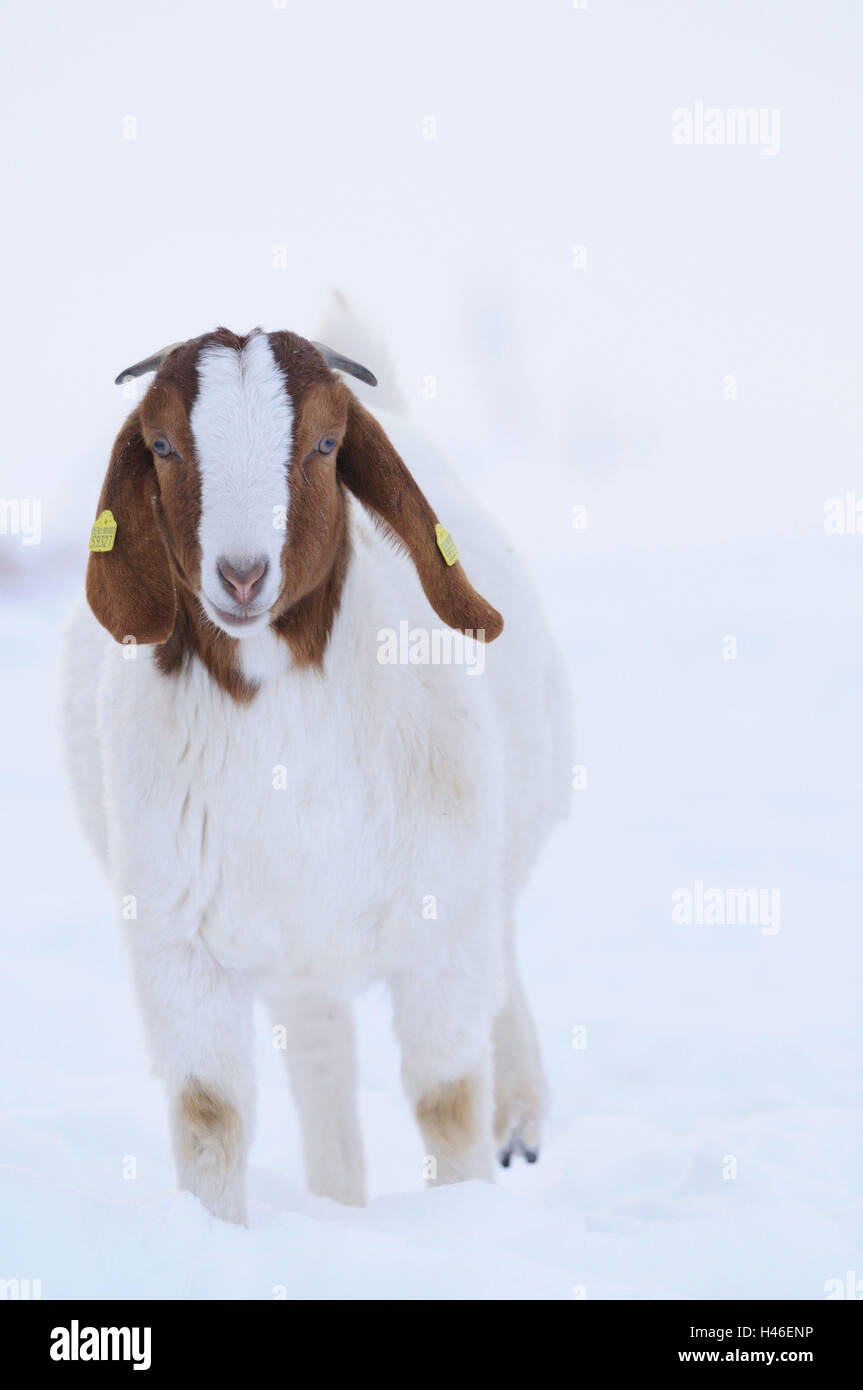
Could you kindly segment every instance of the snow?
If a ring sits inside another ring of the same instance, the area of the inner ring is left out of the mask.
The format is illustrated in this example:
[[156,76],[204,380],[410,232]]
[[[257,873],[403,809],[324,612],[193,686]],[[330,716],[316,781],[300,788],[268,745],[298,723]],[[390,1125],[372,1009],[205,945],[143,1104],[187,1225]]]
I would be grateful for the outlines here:
[[[5,263],[14,266],[1,368],[14,408],[5,415],[2,495],[43,501],[41,544],[2,534],[3,914],[0,1277],[41,1278],[44,1297],[489,1299],[823,1297],[825,1282],[862,1269],[860,971],[861,537],[824,533],[824,503],[862,484],[859,465],[858,198],[848,178],[860,140],[854,49],[861,22],[843,5],[708,3],[549,5],[483,4],[249,7],[239,1],[126,9],[89,2],[77,8],[10,6],[17,47],[1,88],[16,128]],[[303,1193],[296,1117],[263,1018],[259,1031],[259,1122],[252,1155],[250,1229],[220,1225],[173,1185],[162,1096],[149,1070],[108,890],[78,833],[59,761],[55,726],[57,631],[82,578],[85,542],[110,441],[129,403],[109,384],[123,363],[211,325],[289,327],[315,337],[331,284],[345,289],[387,344],[412,415],[451,447],[532,568],[574,673],[578,752],[588,777],[519,909],[521,958],[554,1100],[540,1163],[501,1171],[497,1184],[423,1191],[420,1143],[403,1097],[384,993],[360,1001],[361,1103],[372,1201],[356,1212]],[[697,101],[782,109],[782,150],[674,147],[671,110]],[[781,928],[674,924],[671,893],[696,884],[781,890]],[[587,245],[587,269],[570,268],[572,245]],[[588,529],[572,529],[572,507],[587,506]],[[726,374],[738,377],[737,400],[721,398]],[[137,140],[121,138],[125,115],[137,117]]]

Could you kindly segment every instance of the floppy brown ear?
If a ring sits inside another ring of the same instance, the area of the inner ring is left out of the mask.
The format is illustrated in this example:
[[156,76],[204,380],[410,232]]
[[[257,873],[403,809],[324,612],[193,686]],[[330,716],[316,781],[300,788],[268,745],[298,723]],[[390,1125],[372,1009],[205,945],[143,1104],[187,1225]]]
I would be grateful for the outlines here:
[[427,598],[438,615],[450,627],[473,634],[484,632],[486,642],[495,639],[503,629],[503,618],[471,585],[460,563],[447,564],[438,546],[435,529],[438,519],[404,463],[375,418],[352,397],[349,409],[347,431],[338,456],[338,469],[345,483],[361,502],[381,519],[409,551]]
[[157,484],[153,459],[142,437],[138,415],[136,411],[128,418],[115,443],[98,505],[97,517],[109,509],[118,525],[112,549],[89,555],[86,583],[87,598],[94,615],[118,642],[131,635],[140,644],[164,643],[174,629],[176,598],[167,550],[154,512]]

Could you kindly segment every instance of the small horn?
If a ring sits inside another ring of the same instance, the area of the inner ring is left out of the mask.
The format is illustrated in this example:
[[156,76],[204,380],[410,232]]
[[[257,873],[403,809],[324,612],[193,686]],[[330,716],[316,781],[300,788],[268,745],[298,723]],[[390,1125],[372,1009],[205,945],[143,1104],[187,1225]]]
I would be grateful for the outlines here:
[[121,372],[116,378],[114,384],[118,385],[123,384],[124,380],[129,377],[136,378],[159,369],[166,359],[175,348],[179,347],[182,343],[173,343]]
[[329,367],[349,374],[371,386],[377,386],[377,379],[369,369],[335,351],[326,345],[312,340],[312,344],[321,354]]

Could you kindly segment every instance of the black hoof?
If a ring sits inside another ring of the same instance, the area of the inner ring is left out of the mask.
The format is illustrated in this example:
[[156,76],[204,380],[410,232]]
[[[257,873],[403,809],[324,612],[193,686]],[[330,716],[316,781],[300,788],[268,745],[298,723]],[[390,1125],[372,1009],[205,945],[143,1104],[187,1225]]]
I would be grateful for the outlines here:
[[501,1167],[508,1168],[511,1164],[513,1154],[520,1153],[528,1164],[535,1164],[539,1157],[539,1151],[527,1148],[519,1138],[515,1138],[505,1150],[500,1151],[498,1156]]

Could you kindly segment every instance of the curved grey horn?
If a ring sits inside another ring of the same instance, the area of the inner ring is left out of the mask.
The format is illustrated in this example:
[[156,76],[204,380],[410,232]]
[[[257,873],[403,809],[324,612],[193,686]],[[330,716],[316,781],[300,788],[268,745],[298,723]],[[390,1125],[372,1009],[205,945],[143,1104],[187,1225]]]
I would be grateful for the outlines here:
[[370,370],[354,361],[341,355],[323,343],[312,341],[312,345],[320,352],[329,367],[349,374],[371,386],[377,386],[377,379]]
[[136,378],[158,369],[173,350],[181,345],[181,343],[172,343],[146,358],[121,372],[116,378],[114,384],[121,385],[127,377]]

